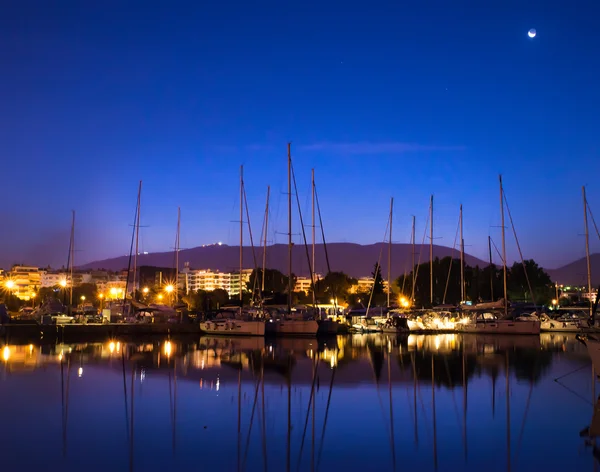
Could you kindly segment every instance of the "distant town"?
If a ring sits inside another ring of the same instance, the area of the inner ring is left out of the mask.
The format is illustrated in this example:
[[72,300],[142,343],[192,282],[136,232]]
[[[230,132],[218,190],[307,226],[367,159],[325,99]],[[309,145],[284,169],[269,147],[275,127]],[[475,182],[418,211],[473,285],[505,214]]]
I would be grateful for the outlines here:
[[[8,271],[0,270],[0,281],[5,293],[15,297],[21,301],[35,303],[41,293],[85,286],[93,287],[96,300],[83,299],[88,303],[99,303],[102,299],[107,300],[123,298],[125,290],[131,291],[138,290],[147,293],[152,292],[156,298],[153,302],[162,302],[161,289],[170,288],[166,291],[173,291],[176,277],[178,277],[178,292],[183,295],[201,291],[224,290],[231,299],[240,296],[240,281],[244,292],[249,292],[248,287],[253,269],[244,269],[240,271],[224,272],[208,269],[192,269],[189,263],[185,263],[183,268],[178,272],[173,268],[146,266],[140,266],[135,277],[129,274],[129,287],[127,287],[128,270],[115,271],[95,270],[82,271],[76,270],[72,272],[65,269],[40,268],[35,266],[15,265]],[[374,284],[374,277],[360,277],[350,290],[354,293],[369,292]],[[294,277],[294,292],[307,294],[311,291],[312,280],[308,277]],[[323,279],[321,274],[315,274],[315,281]],[[382,281],[383,287],[387,290],[387,281]]]

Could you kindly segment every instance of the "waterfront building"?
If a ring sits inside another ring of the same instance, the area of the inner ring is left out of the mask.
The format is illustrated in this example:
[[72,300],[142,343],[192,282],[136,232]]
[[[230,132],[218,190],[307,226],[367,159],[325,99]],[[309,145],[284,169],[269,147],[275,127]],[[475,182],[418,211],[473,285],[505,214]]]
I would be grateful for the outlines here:
[[8,273],[4,283],[4,288],[17,297],[22,300],[27,301],[34,297],[41,286],[41,277],[46,271],[37,267],[32,266],[14,265]]

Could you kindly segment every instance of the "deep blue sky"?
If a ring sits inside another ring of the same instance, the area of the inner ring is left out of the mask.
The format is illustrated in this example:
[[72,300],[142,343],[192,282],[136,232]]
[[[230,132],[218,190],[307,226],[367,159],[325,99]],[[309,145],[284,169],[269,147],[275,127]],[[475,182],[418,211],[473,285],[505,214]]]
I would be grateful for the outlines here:
[[[419,2],[296,1],[251,2],[123,2],[11,1],[0,6],[0,156],[3,188],[0,262],[59,263],[66,259],[71,208],[77,210],[77,257],[80,262],[128,253],[138,180],[143,179],[142,251],[168,250],[174,245],[177,205],[182,206],[182,248],[219,241],[237,245],[238,167],[243,164],[255,238],[260,232],[267,184],[272,185],[272,240],[283,243],[285,227],[286,143],[291,140],[303,209],[309,210],[310,169],[314,167],[329,241],[377,242],[383,240],[390,196],[396,197],[394,241],[409,242],[410,215],[417,215],[418,241],[422,236],[431,192],[435,194],[437,244],[453,245],[460,203],[464,203],[466,251],[485,259],[488,234],[500,242],[497,174],[501,172],[524,254],[551,268],[584,255],[581,185],[589,185],[588,197],[600,220],[600,191],[592,185],[597,181],[600,119],[598,2],[591,1],[448,1]],[[517,257],[513,237],[508,239],[509,257]],[[537,38],[530,40],[527,29],[537,28]],[[592,249],[600,248],[597,237],[592,236]]]

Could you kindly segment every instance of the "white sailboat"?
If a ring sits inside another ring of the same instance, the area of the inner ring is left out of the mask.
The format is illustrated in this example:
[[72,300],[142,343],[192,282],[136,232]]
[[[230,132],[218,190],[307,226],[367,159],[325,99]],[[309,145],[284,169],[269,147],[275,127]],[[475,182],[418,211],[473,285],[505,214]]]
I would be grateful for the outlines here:
[[239,258],[240,264],[239,268],[240,306],[238,315],[236,317],[208,320],[200,323],[200,328],[202,332],[213,335],[218,335],[233,336],[237,335],[246,336],[264,336],[265,332],[265,322],[261,320],[256,320],[248,319],[243,314],[243,228],[244,194],[243,166],[240,169],[240,251]]
[[292,172],[291,149],[291,144],[288,142],[288,300],[287,313],[277,319],[271,319],[266,325],[267,332],[277,335],[300,336],[316,336],[319,326],[316,320],[312,319],[304,319],[304,317],[298,317],[293,315],[292,310],[293,283],[292,270],[292,250],[293,246],[292,237]]
[[[500,190],[502,241],[503,275],[504,295],[503,299],[495,303],[490,303],[472,306],[471,309],[477,313],[472,320],[467,316],[455,324],[455,330],[469,333],[522,334],[526,334],[535,335],[540,333],[540,321],[535,317],[525,317],[522,319],[509,319],[507,297],[507,277],[506,254],[505,229],[504,206],[504,193],[502,183],[502,176],[499,176]],[[490,308],[503,308],[503,314],[499,316],[500,312]]]

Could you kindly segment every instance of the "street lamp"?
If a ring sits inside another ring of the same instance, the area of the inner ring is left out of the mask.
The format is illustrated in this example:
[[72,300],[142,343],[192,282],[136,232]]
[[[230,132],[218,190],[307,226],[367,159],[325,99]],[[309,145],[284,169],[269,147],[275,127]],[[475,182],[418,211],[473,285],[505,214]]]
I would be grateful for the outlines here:
[[36,293],[34,292],[32,292],[30,296],[30,297],[32,301],[32,307],[33,309],[35,305],[35,301]]
[[65,288],[67,285],[67,281],[66,279],[62,279],[61,281],[60,279],[59,285],[63,288]]
[[7,280],[5,283],[5,285],[8,290],[12,290],[15,286],[15,284],[13,280]]
[[100,300],[101,304],[100,310],[102,311],[103,309],[103,303],[104,295],[105,294],[101,293],[97,295]]
[[149,292],[149,288],[148,287],[144,287],[142,291],[146,296]]

